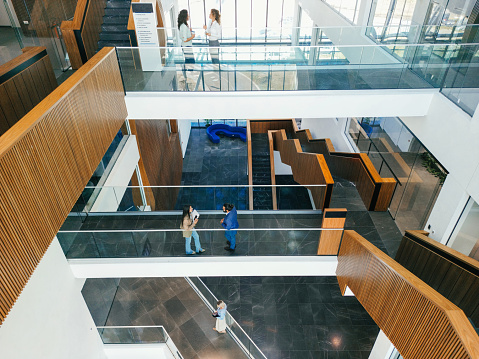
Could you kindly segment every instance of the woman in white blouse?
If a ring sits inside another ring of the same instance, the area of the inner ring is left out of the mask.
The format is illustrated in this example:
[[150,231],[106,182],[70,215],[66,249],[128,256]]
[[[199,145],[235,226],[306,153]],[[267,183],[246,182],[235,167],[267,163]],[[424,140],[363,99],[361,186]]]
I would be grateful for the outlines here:
[[195,34],[191,30],[187,23],[189,19],[189,15],[187,10],[183,8],[180,12],[178,16],[178,22],[179,36],[181,40],[181,46],[185,48],[183,50],[185,58],[185,63],[195,63],[194,55],[192,49],[191,50],[192,45],[192,41],[195,37]]
[[210,53],[212,60],[212,64],[219,64],[219,59],[218,48],[220,45],[219,41],[221,38],[221,19],[220,21],[221,15],[217,9],[212,9],[209,16],[210,22],[208,26],[202,26],[206,31],[206,35],[209,36],[209,47],[214,47],[217,49],[210,49]]

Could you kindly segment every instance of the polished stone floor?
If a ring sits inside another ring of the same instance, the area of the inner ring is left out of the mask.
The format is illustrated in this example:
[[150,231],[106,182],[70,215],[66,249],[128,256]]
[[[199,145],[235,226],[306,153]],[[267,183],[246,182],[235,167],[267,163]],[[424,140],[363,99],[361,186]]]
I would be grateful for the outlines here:
[[[299,358],[321,359],[330,358],[367,358],[377,336],[379,329],[355,297],[342,297],[335,277],[210,277],[201,278],[214,295],[227,303],[229,312],[265,355],[268,359]],[[214,322],[208,309],[183,278],[127,278],[123,279],[88,279],[82,291],[87,304],[97,325],[163,325],[185,358],[242,358],[243,354],[227,335],[219,335],[211,329]]]
[[[210,311],[184,278],[125,278],[120,280],[114,279],[88,279],[85,284],[82,293],[89,309],[97,326],[134,326],[163,325],[184,359],[210,359],[214,358],[235,359],[247,358],[246,356],[231,337],[227,334],[220,334],[213,330],[215,320],[211,315]],[[110,294],[114,288],[114,297]]]
[[342,297],[336,277],[201,277],[203,281],[217,298],[225,301],[231,314],[269,359],[284,358],[309,358],[313,359],[332,358],[353,358],[364,359],[368,357],[379,331],[378,327],[355,297]]

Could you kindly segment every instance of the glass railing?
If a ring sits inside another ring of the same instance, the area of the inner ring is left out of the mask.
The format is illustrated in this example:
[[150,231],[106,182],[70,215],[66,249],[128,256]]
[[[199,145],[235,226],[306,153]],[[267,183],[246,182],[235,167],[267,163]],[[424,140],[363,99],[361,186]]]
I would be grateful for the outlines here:
[[[148,91],[159,92],[182,91],[265,91],[306,90],[398,89],[421,89],[449,87],[456,88],[477,88],[479,84],[479,76],[471,76],[477,73],[479,65],[479,44],[458,44],[396,45],[343,46],[244,46],[212,48],[198,47],[187,48],[185,56],[183,48],[117,48],[124,86],[127,93]],[[466,81],[457,81],[457,74],[471,74]],[[211,64],[211,54],[219,60],[219,64]],[[467,93],[475,99],[468,102],[474,102],[479,95]],[[185,59],[194,59],[195,63],[185,63]]]
[[[178,229],[181,221],[179,217],[171,219],[152,221],[150,225],[162,226],[167,228],[155,229],[144,229],[62,230],[57,233],[57,237],[67,259],[88,258],[121,258],[166,257],[191,256],[186,254],[185,243],[182,230]],[[236,229],[236,247],[233,255],[244,256],[316,256],[318,245],[321,240],[321,233],[333,231],[342,234],[343,229],[326,229],[309,227],[311,221],[308,217],[300,218],[285,218],[283,223],[279,221],[264,221],[264,228],[253,228],[253,215],[240,215],[238,219],[242,228]],[[221,227],[220,222],[221,216],[216,218],[202,219],[204,228],[197,226],[196,231],[199,237],[201,248],[206,250],[197,256],[208,257],[231,255],[232,253],[224,249],[226,242],[225,234],[226,230]],[[119,218],[123,225],[134,224],[134,219]],[[192,237],[191,246],[192,251],[199,250],[195,246],[195,241]],[[256,221],[254,226],[262,224]]]
[[[314,209],[308,189],[327,187],[324,185],[252,185],[227,185],[221,186],[196,185],[192,186],[126,186],[122,187],[102,186],[86,186],[72,212],[83,213],[93,213],[150,211],[181,210],[184,205],[190,205],[199,210],[222,210],[224,203],[234,203],[238,210],[248,210],[251,198],[252,198],[254,209],[273,209],[273,200],[275,198],[277,209],[290,210],[309,210]],[[95,196],[90,195],[95,192]]]
[[[181,359],[183,358],[167,332],[163,326],[99,326],[97,329],[104,345],[105,344],[165,344],[174,359]],[[163,354],[161,357],[165,354],[159,351],[156,355]],[[153,350],[150,348],[150,356]]]
[[[472,30],[476,31],[478,24],[456,26],[448,25],[401,25],[379,26],[355,26],[305,27],[266,27],[262,28],[234,27],[222,26],[222,36],[221,41],[222,45],[243,44],[262,44],[266,43],[287,45],[294,44],[328,44],[357,45],[360,40],[365,44],[371,41],[383,44],[408,44],[473,42],[469,40]],[[178,28],[157,28],[166,34],[168,44],[172,46],[179,45],[178,38]],[[196,46],[207,46],[207,40],[204,28],[191,28],[196,33],[192,43]]]
[[[231,315],[227,310],[225,318],[227,327],[227,331],[240,346],[249,358],[258,359],[266,359],[266,357],[245,331]],[[212,312],[216,310],[218,300],[215,296],[201,280],[199,277],[186,277],[186,279],[192,287],[198,294]]]

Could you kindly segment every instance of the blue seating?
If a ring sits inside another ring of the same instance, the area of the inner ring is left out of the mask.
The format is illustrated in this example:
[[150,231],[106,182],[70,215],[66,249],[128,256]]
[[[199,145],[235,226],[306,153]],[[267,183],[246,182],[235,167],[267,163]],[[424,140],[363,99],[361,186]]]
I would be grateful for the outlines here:
[[362,123],[360,124],[361,126],[365,131],[368,137],[370,137],[372,133],[373,129],[370,125],[365,123]]
[[238,137],[244,142],[246,142],[246,129],[241,127],[233,127],[228,125],[222,124],[215,124],[208,127],[206,131],[209,138],[213,143],[219,143],[220,141],[218,134],[222,134],[229,137]]

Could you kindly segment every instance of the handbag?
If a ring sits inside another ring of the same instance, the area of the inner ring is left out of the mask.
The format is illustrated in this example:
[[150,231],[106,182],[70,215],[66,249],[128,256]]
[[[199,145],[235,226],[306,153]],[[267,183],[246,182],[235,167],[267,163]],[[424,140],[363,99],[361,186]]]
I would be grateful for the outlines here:
[[217,311],[216,311],[212,313],[212,316],[215,317],[220,317],[220,316]]

